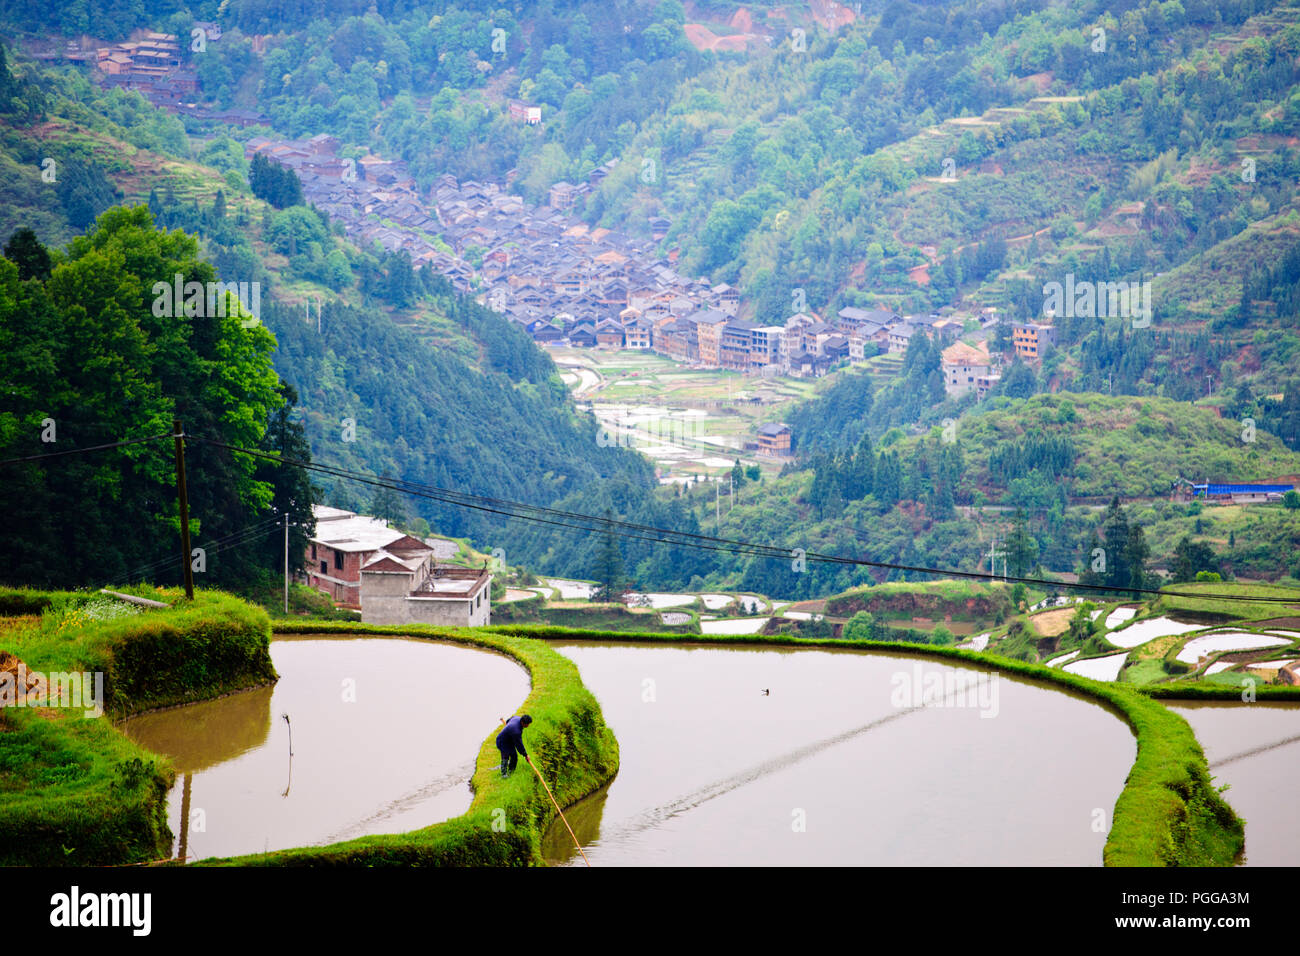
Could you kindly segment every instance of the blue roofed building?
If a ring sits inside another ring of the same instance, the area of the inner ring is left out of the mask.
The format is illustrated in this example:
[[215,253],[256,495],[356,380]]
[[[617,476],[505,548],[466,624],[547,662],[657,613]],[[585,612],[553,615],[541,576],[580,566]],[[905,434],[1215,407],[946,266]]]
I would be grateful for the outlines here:
[[1225,484],[1204,483],[1192,485],[1193,497],[1224,503],[1243,504],[1271,502],[1280,502],[1284,494],[1295,487],[1291,484]]

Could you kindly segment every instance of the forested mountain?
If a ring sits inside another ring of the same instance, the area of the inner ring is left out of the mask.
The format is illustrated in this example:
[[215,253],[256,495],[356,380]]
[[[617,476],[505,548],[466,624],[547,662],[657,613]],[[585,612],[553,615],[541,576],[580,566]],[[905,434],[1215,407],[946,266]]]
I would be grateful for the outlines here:
[[[157,224],[194,235],[221,277],[262,281],[276,373],[298,392],[304,430],[316,458],[360,471],[669,527],[908,564],[987,568],[992,538],[1034,539],[1034,562],[1045,572],[1077,571],[1099,509],[1119,494],[1146,532],[1154,562],[1170,561],[1182,537],[1201,535],[1230,572],[1277,577],[1300,541],[1296,515],[1271,508],[1249,518],[1163,501],[1176,479],[1265,480],[1300,473],[1300,207],[1300,11],[1277,0],[1091,0],[1086,3],[864,0],[827,19],[824,6],[570,0],[529,3],[372,0],[316,5],[276,0],[88,0],[49,11],[23,3],[0,10],[0,21],[44,50],[83,33],[114,41],[146,27],[188,36],[195,22],[219,21],[223,39],[185,57],[206,107],[260,110],[271,128],[255,131],[173,116],[122,90],[102,91],[77,67],[12,58],[0,78],[0,239],[27,225],[52,249],[94,228],[95,216],[118,204],[146,204]],[[718,519],[712,489],[656,489],[647,459],[598,444],[591,416],[576,413],[551,361],[518,330],[398,254],[355,246],[277,170],[248,164],[241,144],[257,131],[283,137],[333,133],[351,158],[370,152],[405,161],[424,190],[441,174],[497,181],[536,202],[559,180],[593,185],[575,211],[590,224],[651,236],[650,218],[670,221],[658,249],[684,273],[739,286],[742,317],[773,325],[802,310],[832,322],[843,306],[954,316],[957,335],[1007,361],[988,400],[947,395],[939,362],[946,339],[916,335],[902,355],[839,372],[808,403],[778,410],[793,430],[798,458],[781,476],[743,484],[734,510]],[[627,571],[643,587],[740,584],[770,593],[811,596],[866,581],[868,572],[622,542]],[[418,501],[411,512],[545,571],[589,576],[604,542]],[[1068,279],[1147,285],[1152,309],[1145,323],[1107,313],[1055,314],[1056,342],[1031,364],[1012,355],[1010,323],[1044,315],[1046,287]],[[338,483],[328,488],[335,502],[364,505],[370,491]],[[511,116],[510,100],[542,107],[537,126]],[[41,178],[46,159],[62,171],[58,190]]]

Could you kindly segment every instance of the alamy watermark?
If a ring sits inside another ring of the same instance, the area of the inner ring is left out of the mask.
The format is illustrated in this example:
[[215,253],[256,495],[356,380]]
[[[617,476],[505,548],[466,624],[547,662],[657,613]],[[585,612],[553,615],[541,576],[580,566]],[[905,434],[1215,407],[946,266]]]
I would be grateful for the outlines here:
[[931,669],[927,672],[920,662],[915,662],[911,671],[896,671],[890,678],[892,689],[890,700],[893,707],[902,709],[919,708],[979,708],[981,718],[995,718],[999,712],[999,691],[998,674],[973,673],[952,669]]
[[1076,281],[1073,273],[1067,273],[1064,282],[1048,282],[1043,287],[1044,302],[1043,312],[1050,315],[1082,318],[1111,317],[1131,318],[1134,329],[1149,327],[1152,320],[1151,285],[1149,280],[1130,282],[1106,282]]
[[83,710],[83,715],[88,718],[102,716],[104,697],[104,672],[51,672],[29,671],[24,662],[17,663],[16,672],[0,671],[0,707],[73,708]]
[[213,282],[185,281],[182,273],[175,273],[173,283],[161,281],[155,283],[151,290],[153,294],[152,313],[155,317],[177,317],[181,315],[223,318],[227,316],[229,296],[235,296],[237,305],[230,314],[240,316],[242,328],[252,328],[260,323],[261,282]]

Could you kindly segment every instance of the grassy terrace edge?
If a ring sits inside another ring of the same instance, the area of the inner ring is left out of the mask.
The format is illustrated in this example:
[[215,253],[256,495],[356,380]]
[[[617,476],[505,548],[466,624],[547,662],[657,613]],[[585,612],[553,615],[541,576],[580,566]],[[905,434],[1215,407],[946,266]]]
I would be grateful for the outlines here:
[[[566,639],[650,643],[742,645],[789,645],[869,650],[957,660],[1063,686],[1102,701],[1131,726],[1137,738],[1137,755],[1115,807],[1103,858],[1106,866],[1232,866],[1244,846],[1244,824],[1212,784],[1207,760],[1188,723],[1143,692],[1129,685],[1101,682],[1034,664],[974,651],[912,643],[799,638],[786,635],[706,635],[687,638],[671,634],[580,631],[554,627],[493,627],[494,630],[546,640]],[[1234,689],[1163,688],[1160,697],[1196,699],[1241,699]],[[1295,699],[1295,693],[1260,694],[1260,699]]]
[[[293,848],[266,853],[204,860],[197,865],[275,866],[513,866],[542,864],[541,837],[556,813],[537,778],[522,765],[508,780],[500,777],[494,730],[481,745],[471,782],[475,794],[467,813],[423,829],[397,834],[368,836],[326,846]],[[275,623],[274,633],[339,637],[398,636],[458,643],[500,653],[517,661],[530,675],[531,690],[518,712],[529,712],[534,721],[528,732],[528,749],[561,806],[568,806],[595,791],[615,776],[619,762],[618,743],[603,719],[597,699],[583,686],[576,665],[541,641],[495,629],[459,629],[415,625],[393,626],[303,621]]]
[[[155,861],[168,855],[172,839],[166,816],[166,797],[175,775],[169,761],[128,740],[110,721],[154,709],[199,701],[271,682],[276,678],[269,654],[270,626],[266,612],[221,591],[198,591],[194,602],[116,619],[85,622],[66,634],[40,627],[11,631],[0,629],[0,645],[37,672],[101,672],[104,676],[104,716],[86,720],[79,709],[9,708],[0,709],[0,865],[110,865]],[[0,618],[37,615],[95,597],[89,593],[0,588]],[[137,596],[176,600],[181,592],[132,587]]]

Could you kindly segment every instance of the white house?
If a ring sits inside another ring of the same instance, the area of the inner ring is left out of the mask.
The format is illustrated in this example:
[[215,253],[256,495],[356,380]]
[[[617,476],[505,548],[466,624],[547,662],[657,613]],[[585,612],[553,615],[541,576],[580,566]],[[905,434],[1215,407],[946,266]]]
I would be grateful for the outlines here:
[[941,352],[941,370],[943,375],[945,392],[950,395],[961,395],[977,389],[979,379],[989,374],[991,367],[991,360],[986,343],[981,342],[977,348],[958,341]]

